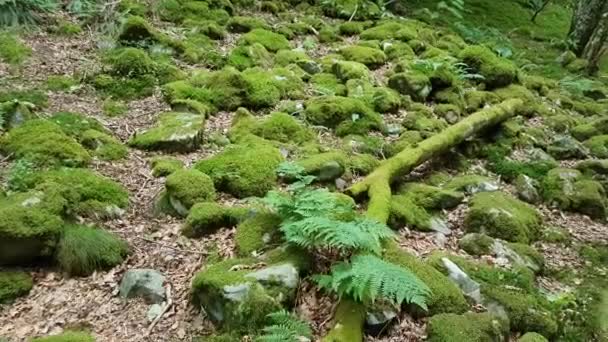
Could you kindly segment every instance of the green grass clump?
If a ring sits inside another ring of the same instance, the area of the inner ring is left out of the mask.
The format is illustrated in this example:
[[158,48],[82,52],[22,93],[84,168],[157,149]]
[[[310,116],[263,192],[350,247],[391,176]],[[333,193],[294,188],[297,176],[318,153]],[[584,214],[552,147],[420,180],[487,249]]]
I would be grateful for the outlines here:
[[39,337],[32,340],[31,342],[95,342],[95,338],[88,333],[84,332],[71,331],[67,331],[58,335],[43,337]]
[[48,104],[48,96],[43,91],[35,89],[30,89],[16,90],[10,89],[12,90],[0,91],[0,103],[10,101],[17,100],[23,102],[28,102],[33,104],[37,107],[46,107]]
[[56,258],[60,268],[65,272],[73,276],[87,276],[98,270],[110,268],[121,263],[129,252],[128,244],[113,234],[102,229],[76,225],[65,227],[57,247]]
[[69,112],[60,112],[53,115],[49,120],[57,125],[68,135],[77,139],[80,139],[87,130],[94,130],[105,133],[107,131],[101,123],[92,118],[86,117],[82,114]]
[[102,109],[105,114],[110,117],[114,117],[123,115],[127,112],[128,108],[128,107],[125,103],[108,98],[108,99],[104,100],[104,101],[102,105]]
[[73,78],[69,76],[59,75],[50,75],[47,79],[46,85],[48,90],[55,91],[66,91],[64,92],[70,91],[78,85],[78,81]]
[[0,33],[0,58],[3,62],[14,65],[18,65],[24,62],[31,54],[31,49],[25,45],[15,36],[11,34],[7,33]]
[[7,303],[12,301],[17,298],[28,294],[33,287],[33,283],[31,275],[25,272],[0,271],[0,304]]

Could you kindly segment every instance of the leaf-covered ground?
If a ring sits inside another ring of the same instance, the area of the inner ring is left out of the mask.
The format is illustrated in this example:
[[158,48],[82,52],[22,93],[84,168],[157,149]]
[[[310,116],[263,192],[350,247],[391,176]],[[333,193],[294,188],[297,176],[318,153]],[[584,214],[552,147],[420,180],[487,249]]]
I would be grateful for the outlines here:
[[[539,332],[552,341],[606,341],[606,275],[608,264],[608,201],[605,188],[608,184],[608,91],[602,74],[594,78],[581,77],[580,61],[564,53],[560,39],[567,30],[569,11],[561,1],[549,6],[537,25],[527,24],[530,11],[517,1],[506,1],[510,20],[497,19],[498,11],[481,0],[471,1],[462,27],[448,26],[455,21],[432,1],[414,1],[396,14],[365,1],[326,1],[315,4],[281,1],[121,1],[122,15],[107,22],[102,33],[99,22],[78,20],[74,14],[61,12],[48,18],[34,29],[0,32],[0,48],[16,55],[0,54],[0,171],[0,210],[9,210],[19,196],[53,193],[55,183],[66,201],[59,216],[63,225],[97,226],[127,242],[131,253],[116,265],[98,268],[88,276],[69,275],[54,252],[26,262],[8,261],[0,250],[0,275],[22,270],[31,276],[34,285],[28,293],[0,304],[0,340],[24,341],[69,330],[87,330],[99,341],[203,341],[221,330],[193,302],[192,279],[220,260],[262,255],[283,243],[258,236],[252,253],[240,244],[235,222],[187,236],[182,233],[191,222],[179,205],[163,203],[164,193],[173,189],[166,176],[181,168],[202,170],[214,180],[216,193],[212,200],[228,208],[253,207],[250,197],[261,197],[274,188],[285,189],[287,180],[275,177],[275,166],[284,161],[296,163],[318,179],[313,185],[345,193],[383,161],[483,109],[515,97],[525,101],[514,117],[426,162],[394,182],[389,226],[397,232],[398,246],[422,263],[448,275],[440,260],[446,255],[481,286],[484,297],[507,290],[527,296],[526,304],[550,318],[534,326],[505,300],[512,331],[501,333],[515,342],[526,332]],[[123,186],[129,194],[121,215],[110,215],[108,208],[114,202],[92,203],[71,193],[81,185],[53,180],[48,171],[82,166]],[[164,274],[172,304],[156,323],[146,318],[150,306],[141,299],[122,299],[118,294],[120,281],[127,270],[148,267]],[[293,304],[294,312],[311,325],[316,340],[332,329],[338,298],[319,289],[308,274],[302,274]],[[365,341],[425,341],[474,341],[473,336],[444,340],[454,328],[446,324],[447,333],[427,327],[430,316],[405,309],[383,330],[366,329]],[[35,144],[16,139],[29,120],[53,121],[60,112],[80,113],[81,120],[96,119],[101,128],[79,132],[77,123],[59,125],[74,145],[56,146],[57,139],[34,133]],[[522,245],[512,250],[535,260],[533,268],[491,250],[476,252],[462,238],[473,231]],[[0,218],[0,248],[11,242],[11,228],[31,222]],[[178,112],[177,120],[194,120],[173,130],[158,118],[167,112]],[[185,204],[200,184],[187,184],[174,193]],[[159,176],[158,157],[172,157],[171,165]],[[472,312],[492,311],[486,302],[466,306]],[[367,198],[356,198],[358,212],[366,213]],[[66,32],[67,22],[83,26],[79,32]],[[416,184],[433,185],[428,194],[415,189]],[[236,161],[220,158],[240,148]],[[88,161],[74,165],[84,152]],[[486,192],[501,195],[483,199]]]

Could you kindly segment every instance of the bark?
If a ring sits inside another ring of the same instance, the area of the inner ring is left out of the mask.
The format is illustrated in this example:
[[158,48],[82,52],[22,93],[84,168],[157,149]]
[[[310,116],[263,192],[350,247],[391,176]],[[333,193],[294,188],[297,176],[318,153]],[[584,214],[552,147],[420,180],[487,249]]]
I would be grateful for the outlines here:
[[602,15],[598,24],[586,45],[581,56],[582,58],[587,59],[589,63],[588,72],[591,74],[597,73],[599,61],[605,50],[605,43],[608,37],[608,4],[605,8],[605,11]]
[[419,143],[416,147],[405,149],[393,157],[385,161],[363,180],[353,185],[348,191],[352,196],[360,196],[366,193],[369,198],[367,216],[375,219],[386,224],[390,212],[391,190],[390,186],[393,181],[407,174],[416,167],[426,161],[447,151],[472,136],[478,133],[498,124],[515,115],[518,110],[524,103],[518,99],[510,99],[490,108],[479,111],[473,114],[435,135]]
[[593,34],[599,22],[603,12],[603,9],[608,2],[608,0],[579,0],[576,6],[568,36],[568,39],[572,42],[573,46],[572,48],[576,55],[581,57],[587,43]]

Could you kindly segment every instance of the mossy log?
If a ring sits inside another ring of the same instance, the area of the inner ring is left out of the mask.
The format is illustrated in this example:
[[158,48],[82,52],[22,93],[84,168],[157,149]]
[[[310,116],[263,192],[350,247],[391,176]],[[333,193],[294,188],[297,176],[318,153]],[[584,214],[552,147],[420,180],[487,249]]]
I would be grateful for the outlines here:
[[[496,125],[515,115],[523,104],[523,100],[515,99],[510,99],[490,108],[479,111],[475,113],[435,135],[421,142],[412,148],[408,148],[384,162],[362,181],[353,185],[348,191],[352,196],[360,196],[366,193],[370,199],[366,215],[384,223],[388,221],[392,193],[390,185],[393,181],[406,174],[422,163],[448,150],[472,136],[486,129]],[[337,307],[334,320],[334,326],[322,341],[327,342],[359,342],[363,340],[362,330],[365,319],[365,311],[363,307],[350,301],[342,300]]]
[[385,161],[363,180],[355,184],[348,190],[349,194],[356,197],[367,193],[369,200],[367,215],[381,222],[387,222],[390,210],[391,190],[390,186],[393,181],[406,174],[424,162],[448,150],[479,132],[496,125],[515,115],[524,102],[518,99],[511,99],[489,108],[477,112],[455,124],[410,148],[405,149],[393,157]]

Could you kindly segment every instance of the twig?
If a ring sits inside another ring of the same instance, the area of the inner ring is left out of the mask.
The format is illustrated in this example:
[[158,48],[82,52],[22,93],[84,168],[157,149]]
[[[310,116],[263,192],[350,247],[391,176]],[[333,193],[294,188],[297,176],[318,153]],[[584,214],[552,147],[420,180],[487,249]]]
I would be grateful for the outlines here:
[[192,253],[202,255],[208,255],[208,253],[207,252],[191,250],[189,249],[183,249],[179,248],[153,240],[148,238],[136,236],[138,238],[147,242],[155,244],[181,252],[186,253]]
[[358,4],[357,3],[353,12],[348,21],[349,22],[351,22],[352,21],[354,17],[357,12],[358,8]]
[[172,305],[173,301],[171,295],[171,284],[167,284],[166,293],[167,302],[163,309],[160,313],[149,326],[146,333],[146,336],[149,336],[155,326]]

